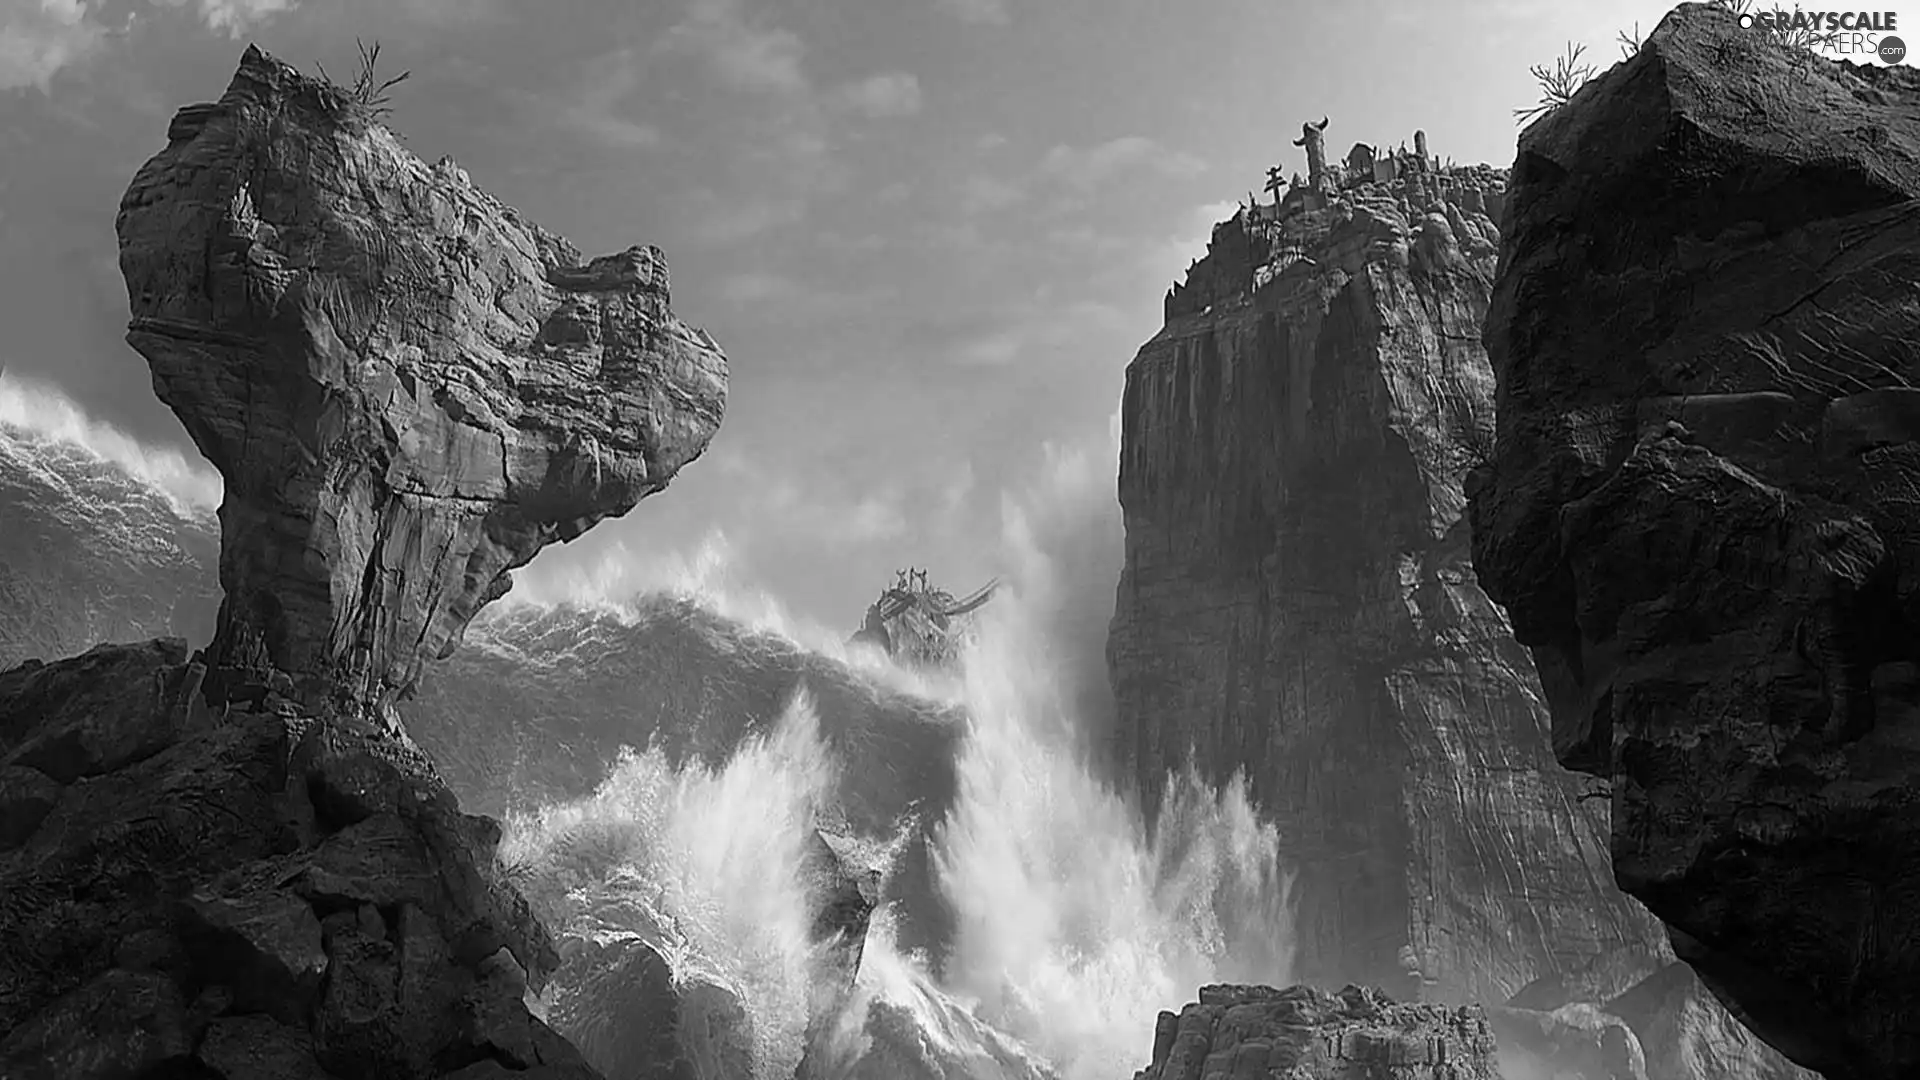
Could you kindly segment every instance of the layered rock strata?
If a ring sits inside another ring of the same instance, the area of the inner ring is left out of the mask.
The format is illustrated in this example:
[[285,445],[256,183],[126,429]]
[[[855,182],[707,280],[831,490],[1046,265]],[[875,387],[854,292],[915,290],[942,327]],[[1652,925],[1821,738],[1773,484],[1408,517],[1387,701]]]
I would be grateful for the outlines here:
[[[1638,950],[1651,971],[1660,929],[1630,900],[1606,885],[1606,806],[1588,796],[1595,785],[1558,768],[1546,740],[1544,708],[1527,657],[1475,580],[1469,561],[1461,479],[1492,428],[1491,375],[1477,336],[1492,282],[1498,230],[1450,191],[1365,183],[1269,227],[1242,214],[1218,227],[1208,254],[1169,301],[1167,323],[1128,367],[1118,488],[1126,522],[1126,558],[1108,649],[1119,712],[1117,751],[1150,798],[1190,754],[1216,779],[1243,767],[1261,809],[1276,820],[1298,878],[1298,979],[1317,984],[1365,983],[1412,995],[1501,1002],[1539,978],[1587,967],[1605,954]],[[1482,206],[1503,196],[1499,172],[1464,173]]]
[[1362,1076],[1399,1080],[1501,1080],[1493,1032],[1480,1008],[1397,1003],[1374,990],[1350,985],[1336,995],[1304,986],[1286,989],[1224,985],[1202,987],[1197,1001],[1177,1013],[1161,1012],[1156,1030],[1151,1065],[1135,1074],[1135,1080],[1205,1080],[1212,1077],[1286,1077],[1292,1080],[1334,1080]]
[[405,151],[356,97],[250,49],[221,102],[181,110],[164,149],[133,180],[118,221],[133,316],[128,338],[150,361],[158,390],[225,478],[220,565],[226,595],[212,646],[190,657],[179,641],[113,647],[0,675],[0,1073],[31,1079],[127,1076],[323,1077],[596,1077],[579,1052],[526,1009],[561,962],[552,939],[497,861],[498,823],[465,813],[400,727],[392,706],[535,551],[629,509],[705,448],[723,409],[726,365],[709,339],[672,319],[660,253],[640,248],[591,261],[472,186],[449,162],[429,168]]
[[[1391,181],[1338,178],[1238,214],[1216,228],[1208,253],[1167,298],[1166,323],[1128,368],[1119,487],[1126,525],[1126,557],[1108,649],[1118,711],[1115,754],[1152,805],[1168,774],[1191,756],[1215,781],[1243,769],[1262,812],[1275,820],[1296,876],[1297,963],[1290,976],[1319,986],[1361,982],[1413,999],[1505,1004],[1545,1014],[1573,1005],[1602,1006],[1673,960],[1662,926],[1611,883],[1605,786],[1563,770],[1553,756],[1546,703],[1527,654],[1477,580],[1470,558],[1464,477],[1493,441],[1493,375],[1479,338],[1495,272],[1506,175],[1484,167],[1441,170],[1423,155]],[[1683,1077],[1793,1075],[1764,1045],[1730,1046],[1719,1032],[1666,1026],[1644,1056],[1708,1061]]]
[[1679,954],[1768,1041],[1833,1080],[1920,1076],[1920,633],[1920,408],[1914,207],[1920,191],[1920,76],[1908,69],[1850,65],[1771,43],[1716,7],[1684,4],[1667,17],[1637,52],[1522,135],[1486,340],[1498,387],[1498,444],[1473,494],[1475,565],[1535,658],[1553,710],[1553,745],[1562,762],[1611,782],[1611,865],[1619,883],[1668,923]]
[[572,539],[600,520],[625,513],[701,453],[719,425],[726,394],[725,360],[710,338],[672,316],[666,263],[657,248],[637,247],[593,260],[476,187],[449,159],[427,166],[349,95],[250,48],[222,100],[181,110],[168,129],[168,146],[138,171],[116,220],[132,315],[127,339],[150,362],[156,389],[223,477],[221,580],[226,596],[213,649],[215,686],[247,682],[267,668],[292,678],[291,696],[308,704],[337,696],[389,705],[415,683],[425,662],[451,653],[476,610],[508,589],[508,574],[548,543]]

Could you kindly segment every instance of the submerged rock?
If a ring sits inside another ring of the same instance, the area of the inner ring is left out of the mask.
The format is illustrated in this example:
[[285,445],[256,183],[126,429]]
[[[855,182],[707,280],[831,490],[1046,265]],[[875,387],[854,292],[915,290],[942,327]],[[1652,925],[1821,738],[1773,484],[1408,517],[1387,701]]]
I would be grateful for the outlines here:
[[1213,1077],[1287,1077],[1291,1080],[1341,1080],[1355,1076],[1390,1076],[1400,1080],[1501,1080],[1492,1030],[1481,1008],[1397,1003],[1371,988],[1348,986],[1336,995],[1302,985],[1279,991],[1268,987],[1219,985],[1200,988],[1199,999],[1178,1013],[1162,1012],[1156,1027],[1151,1065],[1135,1074],[1135,1080],[1208,1080]]
[[652,247],[592,259],[477,188],[450,160],[429,167],[382,127],[365,123],[337,90],[250,47],[221,101],[181,110],[165,148],[137,173],[116,221],[132,313],[127,339],[152,366],[156,389],[225,480],[220,577],[226,595],[213,648],[217,683],[245,683],[261,664],[291,676],[299,701],[318,702],[334,694],[390,705],[414,685],[425,662],[449,655],[473,614],[509,588],[509,574],[549,543],[574,539],[601,519],[624,514],[702,452],[720,423],[726,394],[726,361],[710,338],[672,316],[665,258]]
[[1920,194],[1920,72],[1832,62],[1768,42],[1717,7],[1689,3],[1671,13],[1638,51],[1523,134],[1510,195],[1501,267],[1484,335],[1498,383],[1499,441],[1473,495],[1475,567],[1535,657],[1553,712],[1553,747],[1563,763],[1611,781],[1613,874],[1667,924],[1679,954],[1762,1037],[1831,1080],[1920,1076],[1920,938],[1911,933],[1920,893],[1920,599],[1920,416],[1915,197]]

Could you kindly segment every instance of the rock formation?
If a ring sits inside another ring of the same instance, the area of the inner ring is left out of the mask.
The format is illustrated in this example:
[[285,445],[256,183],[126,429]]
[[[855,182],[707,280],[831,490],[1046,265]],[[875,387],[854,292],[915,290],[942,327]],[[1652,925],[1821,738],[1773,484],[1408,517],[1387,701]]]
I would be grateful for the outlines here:
[[1480,1008],[1397,1003],[1372,990],[1349,985],[1337,995],[1302,986],[1285,989],[1225,985],[1200,988],[1198,1000],[1178,1013],[1161,1012],[1156,1030],[1151,1065],[1137,1073],[1134,1080],[1206,1080],[1213,1077],[1287,1077],[1291,1080],[1341,1080],[1359,1075],[1397,1080],[1501,1080],[1493,1033]]
[[[1625,946],[1652,951],[1658,928],[1627,897],[1594,885],[1605,866],[1605,808],[1583,798],[1590,786],[1553,763],[1527,658],[1472,578],[1460,478],[1492,423],[1488,371],[1476,334],[1491,284],[1496,233],[1490,220],[1450,197],[1427,201],[1412,187],[1364,184],[1326,209],[1300,211],[1285,234],[1238,218],[1222,226],[1160,333],[1143,347],[1127,372],[1119,487],[1128,535],[1108,655],[1120,711],[1118,751],[1150,796],[1190,752],[1216,778],[1244,764],[1257,802],[1277,820],[1298,874],[1299,978],[1317,984],[1355,983],[1501,1002],[1535,980]],[[1499,174],[1474,177],[1496,199]]]
[[0,1075],[21,1080],[84,1080],[120,1076],[285,1076],[490,1077],[504,1068],[548,1067],[553,1078],[594,1076],[571,1046],[526,1012],[522,996],[544,985],[559,960],[549,935],[489,864],[500,831],[492,820],[461,814],[423,760],[298,713],[207,708],[201,693],[206,670],[176,639],[98,648],[79,657],[0,672],[0,952]]
[[[1215,229],[1209,252],[1168,297],[1165,328],[1142,348],[1127,372],[1119,492],[1126,523],[1126,557],[1108,649],[1118,711],[1116,755],[1150,802],[1189,754],[1216,781],[1244,767],[1256,802],[1277,823],[1297,878],[1297,979],[1317,985],[1373,985],[1410,999],[1521,1005],[1536,1012],[1608,1001],[1672,960],[1662,927],[1611,883],[1605,790],[1554,762],[1544,701],[1527,655],[1474,577],[1462,483],[1493,434],[1492,375],[1479,339],[1495,268],[1505,174],[1489,168],[1427,169],[1407,164],[1384,182],[1353,176],[1323,200],[1292,192],[1277,205],[1248,208]],[[1772,1054],[1752,1046],[1752,1072],[1704,1075],[1756,1075]]]
[[1498,385],[1498,443],[1473,495],[1475,566],[1535,657],[1552,709],[1554,748],[1564,763],[1612,782],[1612,866],[1618,881],[1671,927],[1676,951],[1769,1042],[1833,1080],[1909,1077],[1920,1073],[1920,662],[1920,419],[1912,209],[1920,192],[1920,76],[1906,68],[1857,67],[1770,43],[1716,7],[1678,7],[1638,51],[1522,135],[1486,342]]
[[226,481],[220,579],[226,594],[213,651],[213,686],[250,683],[267,666],[292,677],[292,698],[312,704],[335,696],[388,705],[415,685],[424,662],[450,654],[476,610],[508,589],[508,574],[549,542],[571,540],[603,518],[624,514],[702,452],[719,424],[726,392],[725,361],[710,338],[671,315],[665,258],[650,246],[592,259],[477,188],[450,159],[426,166],[346,93],[249,48],[224,99],[181,110],[170,125],[168,146],[137,173],[116,221],[132,314],[127,340],[149,360],[157,390]]
[[389,708],[538,547],[630,509],[705,447],[723,408],[725,363],[709,340],[671,320],[659,252],[641,248],[583,265],[571,247],[479,192],[452,165],[423,166],[344,92],[249,49],[224,99],[180,111],[164,149],[135,178],[118,221],[133,313],[129,339],[149,358],[159,390],[225,477],[220,578],[227,593],[213,646],[191,658],[180,641],[99,647],[79,657],[0,672],[0,1076],[30,1080],[132,1076],[489,1078],[518,1073],[554,1080],[597,1076],[574,1048],[526,1010],[561,961],[551,937],[495,860],[498,823],[464,813]]

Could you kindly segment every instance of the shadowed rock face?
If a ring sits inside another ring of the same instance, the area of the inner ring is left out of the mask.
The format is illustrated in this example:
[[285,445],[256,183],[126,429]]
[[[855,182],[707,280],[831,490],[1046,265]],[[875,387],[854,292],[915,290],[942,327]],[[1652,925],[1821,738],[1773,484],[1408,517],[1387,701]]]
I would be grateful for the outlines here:
[[1474,565],[1534,655],[1552,706],[1554,749],[1565,764],[1612,780],[1612,854],[1617,880],[1670,926],[1678,953],[1763,1037],[1831,1080],[1920,1076],[1920,505],[1920,308],[1913,299],[1920,279],[1920,72],[1836,64],[1768,44],[1719,9],[1687,4],[1667,17],[1639,52],[1523,134],[1509,199],[1501,267],[1484,336],[1498,382],[1498,443],[1491,465],[1473,481]]
[[225,479],[220,576],[225,592],[209,689],[248,682],[269,666],[291,677],[301,702],[336,696],[387,705],[414,685],[425,662],[451,653],[474,612],[509,588],[508,574],[550,542],[571,540],[602,519],[624,514],[702,452],[719,425],[726,395],[726,362],[711,339],[671,315],[665,258],[649,246],[591,260],[475,187],[450,160],[428,167],[331,87],[250,47],[220,102],[183,108],[170,125],[168,146],[139,170],[116,221],[132,314],[127,340],[150,362],[157,391]]

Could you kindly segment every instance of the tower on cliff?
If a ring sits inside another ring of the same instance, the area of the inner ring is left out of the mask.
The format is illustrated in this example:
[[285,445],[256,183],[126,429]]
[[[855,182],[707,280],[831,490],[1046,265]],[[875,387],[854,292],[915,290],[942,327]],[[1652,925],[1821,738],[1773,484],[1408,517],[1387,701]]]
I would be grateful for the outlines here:
[[1325,116],[1317,125],[1311,122],[1303,123],[1303,136],[1292,145],[1304,147],[1308,158],[1309,170],[1308,185],[1315,192],[1325,191],[1327,187],[1327,174],[1324,144],[1324,132],[1330,121]]

